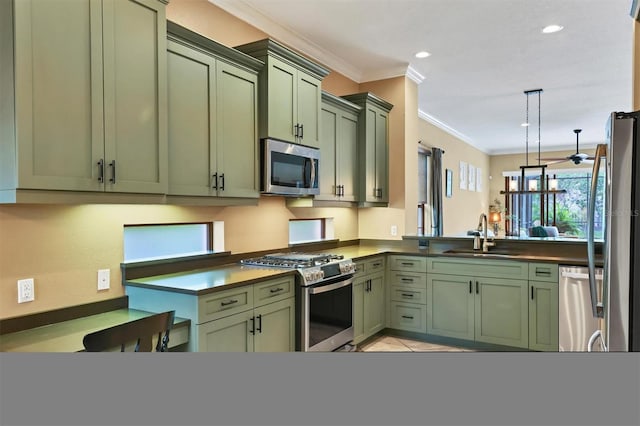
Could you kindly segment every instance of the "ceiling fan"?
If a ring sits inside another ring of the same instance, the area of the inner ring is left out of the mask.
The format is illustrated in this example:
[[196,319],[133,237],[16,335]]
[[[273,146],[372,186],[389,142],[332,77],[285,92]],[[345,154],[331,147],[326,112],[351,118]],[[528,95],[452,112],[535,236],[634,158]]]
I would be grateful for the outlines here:
[[592,156],[579,152],[579,134],[583,129],[575,129],[573,130],[576,135],[576,153],[564,158],[539,158],[539,160],[548,161],[547,165],[561,163],[561,162],[570,161],[577,165],[583,163],[592,163],[594,159]]

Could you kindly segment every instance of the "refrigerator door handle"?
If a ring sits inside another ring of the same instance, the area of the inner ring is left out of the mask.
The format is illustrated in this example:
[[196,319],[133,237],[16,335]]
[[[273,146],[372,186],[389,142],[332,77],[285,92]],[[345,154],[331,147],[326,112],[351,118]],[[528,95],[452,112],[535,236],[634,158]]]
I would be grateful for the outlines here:
[[595,273],[595,251],[594,232],[595,210],[595,205],[597,189],[597,185],[601,161],[602,158],[607,156],[607,144],[598,144],[596,150],[593,167],[588,208],[588,213],[587,248],[589,275],[590,294],[591,298],[592,312],[594,317],[604,317],[604,309],[598,305],[596,280]]
[[600,342],[601,351],[604,352],[608,352],[608,350],[604,342],[604,341],[601,330],[596,330],[591,336],[589,339],[587,347],[587,351],[589,352],[593,352],[593,346],[596,340],[599,338]]

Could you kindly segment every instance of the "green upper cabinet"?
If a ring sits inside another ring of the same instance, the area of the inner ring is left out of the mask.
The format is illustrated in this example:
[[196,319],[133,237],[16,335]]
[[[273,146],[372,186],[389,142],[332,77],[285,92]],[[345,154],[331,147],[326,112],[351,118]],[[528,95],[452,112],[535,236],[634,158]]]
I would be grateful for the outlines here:
[[328,75],[329,70],[301,56],[270,38],[235,47],[240,51],[252,56],[264,62],[265,66],[260,73],[259,80],[259,138],[269,137],[315,147],[319,147],[320,139],[321,92],[321,80]]
[[0,190],[5,190],[1,201],[16,202],[19,190],[49,190],[100,191],[161,194],[167,191],[166,74],[166,51],[165,0],[100,0],[48,1],[22,0],[2,3],[4,17],[14,17],[2,25],[3,50],[2,107],[4,114],[0,157],[4,157],[0,179]]
[[194,33],[172,22],[168,22],[168,111],[169,153],[169,196],[213,196],[237,198],[259,198],[257,127],[258,72],[263,66],[262,62]]
[[358,179],[359,183],[358,200],[363,206],[383,206],[388,204],[389,196],[388,167],[388,143],[389,113],[393,105],[369,92],[365,92],[341,97],[363,108],[359,113],[358,152],[359,166]]
[[358,114],[361,108],[336,96],[323,91],[322,96],[320,147],[322,161],[320,163],[320,193],[313,198],[318,200],[343,201],[353,202],[357,200],[357,152]]

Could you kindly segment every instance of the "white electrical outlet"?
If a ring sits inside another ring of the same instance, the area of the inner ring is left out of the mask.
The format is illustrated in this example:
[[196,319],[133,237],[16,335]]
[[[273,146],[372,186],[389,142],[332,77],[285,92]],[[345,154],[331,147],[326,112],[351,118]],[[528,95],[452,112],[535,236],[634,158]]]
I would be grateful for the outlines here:
[[35,299],[34,284],[34,278],[29,278],[27,279],[17,280],[18,294],[18,303],[22,303],[32,301]]
[[398,229],[396,225],[392,225],[390,230],[391,236],[397,236]]
[[98,270],[98,276],[97,289],[100,290],[106,290],[110,288],[110,270],[108,269],[100,269],[102,270]]

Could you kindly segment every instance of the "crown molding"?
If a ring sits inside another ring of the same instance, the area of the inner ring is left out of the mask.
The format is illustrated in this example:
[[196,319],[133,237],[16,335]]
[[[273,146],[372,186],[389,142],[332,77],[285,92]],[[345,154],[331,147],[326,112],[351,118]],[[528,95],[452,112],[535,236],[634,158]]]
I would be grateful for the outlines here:
[[419,85],[420,84],[425,80],[425,76],[421,74],[414,68],[410,65],[407,68],[406,72],[406,76],[417,84]]
[[362,70],[352,65],[294,31],[284,26],[277,23],[270,18],[241,0],[207,0],[211,3],[264,32],[269,36],[281,42],[307,56],[315,60],[337,72],[358,83],[362,81]]
[[354,81],[359,84],[365,82],[380,80],[402,76],[406,76],[418,85],[426,78],[410,65],[404,64],[392,67],[373,71],[366,71],[333,54],[302,35],[280,24],[251,6],[243,0],[207,0],[211,3],[264,32],[270,37],[281,42],[314,60]]
[[486,154],[491,154],[483,147],[478,146],[472,139],[456,130],[434,117],[419,109],[418,112],[418,117],[426,121],[449,134],[459,139],[465,143]]

